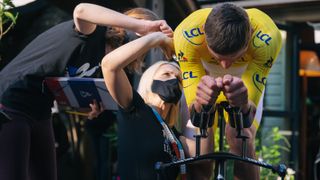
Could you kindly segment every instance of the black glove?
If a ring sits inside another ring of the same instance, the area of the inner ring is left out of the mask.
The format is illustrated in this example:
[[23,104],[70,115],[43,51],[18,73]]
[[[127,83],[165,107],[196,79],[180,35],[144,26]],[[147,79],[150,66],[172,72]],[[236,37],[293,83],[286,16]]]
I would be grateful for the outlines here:
[[201,131],[201,135],[202,133],[205,137],[206,136],[206,132],[207,128],[211,127],[213,124],[214,115],[214,111],[212,110],[211,110],[213,105],[208,105],[203,107],[201,112],[199,113],[197,113],[194,107],[195,106],[192,106],[191,115],[191,120],[192,124],[196,127],[199,127]]
[[249,110],[246,114],[244,114],[241,112],[239,107],[231,107],[228,103],[224,102],[222,102],[222,105],[227,112],[228,112],[229,116],[230,123],[231,127],[239,129],[246,128],[250,128],[253,122],[253,119],[250,119],[249,114],[250,116],[251,107]]

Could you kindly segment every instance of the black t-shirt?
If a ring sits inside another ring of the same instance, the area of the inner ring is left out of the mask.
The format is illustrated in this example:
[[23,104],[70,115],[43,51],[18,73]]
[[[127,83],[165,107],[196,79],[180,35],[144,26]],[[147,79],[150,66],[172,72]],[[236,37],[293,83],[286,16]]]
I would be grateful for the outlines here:
[[[164,138],[162,128],[151,108],[148,106],[137,92],[133,90],[133,99],[131,107],[126,110],[120,108],[118,115],[118,150],[119,168],[120,178],[123,180],[153,180],[157,179],[157,174],[155,170],[155,166],[156,162],[171,162],[172,158],[176,158],[169,141]],[[179,172],[178,166],[173,168],[169,168],[162,174],[161,179],[176,179]],[[175,137],[178,137],[177,133]]]
[[0,73],[0,103],[7,107],[24,112],[34,118],[39,119],[48,118],[50,115],[53,99],[52,95],[46,87],[43,81],[45,77],[56,76],[66,76],[66,68],[70,76],[87,77],[93,77],[100,73],[100,63],[105,53],[105,42],[104,37],[106,31],[106,27],[97,27],[95,31],[89,35],[82,35],[76,31],[73,21],[71,20],[57,25],[41,34],[25,47],[8,65],[4,67]]

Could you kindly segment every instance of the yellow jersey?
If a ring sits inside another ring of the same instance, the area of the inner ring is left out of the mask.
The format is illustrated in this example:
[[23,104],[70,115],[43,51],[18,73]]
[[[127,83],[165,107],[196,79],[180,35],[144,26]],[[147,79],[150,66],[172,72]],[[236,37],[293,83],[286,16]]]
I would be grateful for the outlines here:
[[[246,9],[251,26],[253,30],[252,36],[250,40],[248,49],[244,55],[233,63],[232,66],[227,69],[222,68],[217,60],[209,53],[204,32],[204,25],[208,16],[212,9],[210,8],[206,8],[195,11],[182,21],[174,31],[174,44],[176,55],[181,68],[183,80],[183,86],[186,99],[188,106],[195,100],[196,94],[196,89],[201,77],[207,74],[214,77],[222,77],[226,74],[230,74],[241,78],[248,90],[249,99],[257,106],[264,91],[268,74],[280,51],[282,43],[280,31],[270,17],[258,9]],[[222,93],[221,93],[217,101],[226,100]]]

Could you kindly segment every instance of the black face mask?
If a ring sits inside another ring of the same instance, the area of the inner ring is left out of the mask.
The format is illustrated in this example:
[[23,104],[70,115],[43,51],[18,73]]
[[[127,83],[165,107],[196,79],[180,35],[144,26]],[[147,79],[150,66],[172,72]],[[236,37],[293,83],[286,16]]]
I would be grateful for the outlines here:
[[151,88],[152,92],[158,94],[163,101],[167,103],[172,103],[176,104],[180,99],[181,98],[182,92],[179,86],[179,83],[178,79],[173,79],[164,81],[157,80],[153,80],[153,82]]

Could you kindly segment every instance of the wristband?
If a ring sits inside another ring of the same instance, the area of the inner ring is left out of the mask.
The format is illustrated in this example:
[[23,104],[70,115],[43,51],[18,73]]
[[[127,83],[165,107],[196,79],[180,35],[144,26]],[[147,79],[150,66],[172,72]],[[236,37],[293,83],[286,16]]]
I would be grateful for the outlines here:
[[253,117],[252,119],[250,119],[251,107],[251,105],[247,113],[243,114],[240,109],[236,108],[238,109],[231,108],[228,110],[227,111],[229,115],[230,119],[230,125],[234,128],[239,128],[239,129],[243,128],[247,128],[251,127],[253,121]]
[[203,108],[201,108],[201,112],[196,112],[196,111],[193,104],[192,106],[191,113],[190,115],[192,124],[195,126],[200,128],[201,129],[205,129],[212,126],[213,125],[213,121],[214,113],[216,111],[211,110],[214,108],[212,106],[208,112],[205,112]]

